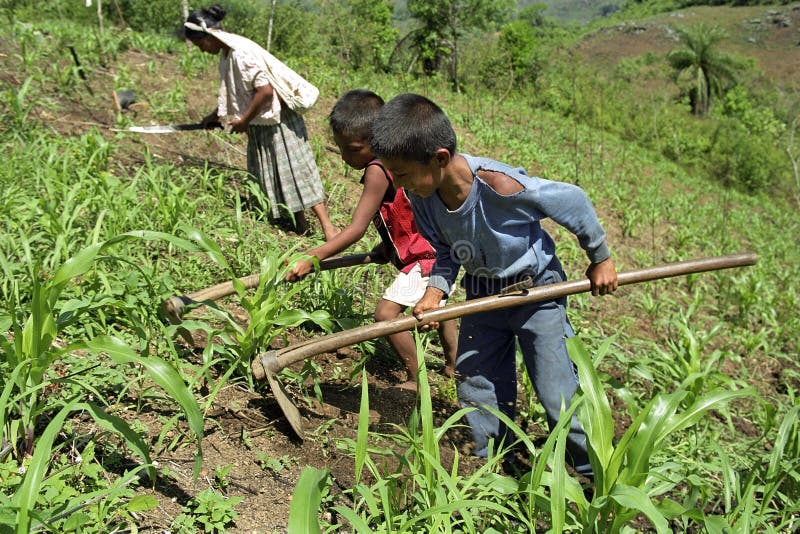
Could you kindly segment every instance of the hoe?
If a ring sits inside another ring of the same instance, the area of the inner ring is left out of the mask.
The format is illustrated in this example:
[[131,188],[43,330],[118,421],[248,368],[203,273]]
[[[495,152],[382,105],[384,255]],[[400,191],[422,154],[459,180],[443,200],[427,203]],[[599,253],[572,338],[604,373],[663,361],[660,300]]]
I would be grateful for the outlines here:
[[[302,419],[298,409],[286,395],[276,377],[279,372],[290,365],[314,356],[368,340],[416,328],[432,322],[438,322],[483,312],[508,308],[590,291],[589,279],[582,279],[534,287],[531,281],[515,284],[496,295],[445,306],[437,310],[427,312],[421,321],[409,315],[331,334],[280,349],[267,351],[258,355],[250,364],[255,380],[267,380],[274,396],[295,433],[302,439],[304,435]],[[754,265],[758,257],[751,253],[738,254],[670,263],[617,274],[620,286],[703,272]]]
[[[184,311],[184,306],[217,300],[235,293],[234,283],[230,281],[214,285],[195,292],[183,295],[175,295],[165,300],[161,305],[162,311],[171,324],[180,324]],[[373,257],[369,254],[355,254],[346,256],[330,258],[319,262],[319,271],[375,263],[386,263],[385,259]],[[239,279],[246,289],[251,289],[259,284],[260,274],[252,274]]]

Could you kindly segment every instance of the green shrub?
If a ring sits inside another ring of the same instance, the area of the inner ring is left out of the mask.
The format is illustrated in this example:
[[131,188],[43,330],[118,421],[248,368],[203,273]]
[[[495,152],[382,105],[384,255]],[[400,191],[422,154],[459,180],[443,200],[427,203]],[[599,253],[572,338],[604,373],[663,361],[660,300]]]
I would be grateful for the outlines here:
[[764,191],[777,180],[778,163],[784,156],[765,138],[752,135],[740,124],[732,121],[726,121],[717,128],[708,155],[706,167],[708,174],[725,185],[740,188],[748,192]]

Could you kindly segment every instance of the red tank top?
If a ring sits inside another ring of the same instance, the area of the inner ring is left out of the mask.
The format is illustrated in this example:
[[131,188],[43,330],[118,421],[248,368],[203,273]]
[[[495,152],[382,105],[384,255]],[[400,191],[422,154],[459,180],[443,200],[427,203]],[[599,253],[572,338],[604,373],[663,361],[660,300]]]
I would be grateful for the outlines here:
[[[389,184],[381,204],[380,208],[373,218],[373,223],[379,234],[392,264],[405,273],[409,272],[417,262],[420,265],[423,276],[428,276],[435,262],[435,251],[428,241],[420,234],[415,222],[411,205],[403,189],[395,187],[390,172],[385,168],[380,160],[374,159],[367,166],[378,166],[383,172]],[[364,176],[361,181],[363,185]]]

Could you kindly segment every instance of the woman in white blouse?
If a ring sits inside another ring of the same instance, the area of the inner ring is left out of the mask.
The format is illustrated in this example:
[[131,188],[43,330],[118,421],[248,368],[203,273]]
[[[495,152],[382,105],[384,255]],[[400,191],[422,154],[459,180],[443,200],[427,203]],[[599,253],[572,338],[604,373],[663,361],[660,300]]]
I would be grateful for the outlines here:
[[[324,191],[302,116],[292,108],[303,110],[313,104],[318,93],[313,87],[254,42],[241,36],[223,31],[221,23],[226,12],[219,4],[193,12],[185,21],[184,30],[186,38],[203,51],[212,54],[220,54],[219,72],[220,82],[217,109],[203,119],[204,124],[220,121],[231,132],[246,132],[248,136],[247,155],[247,169],[259,183],[270,204],[271,216],[276,219],[287,213],[292,215],[296,232],[303,235],[309,228],[303,211],[310,207],[319,220],[326,240],[340,231],[331,223],[324,200]],[[297,101],[298,90],[287,85],[286,74],[292,76],[289,81],[301,84],[301,89],[313,91],[305,103]]]

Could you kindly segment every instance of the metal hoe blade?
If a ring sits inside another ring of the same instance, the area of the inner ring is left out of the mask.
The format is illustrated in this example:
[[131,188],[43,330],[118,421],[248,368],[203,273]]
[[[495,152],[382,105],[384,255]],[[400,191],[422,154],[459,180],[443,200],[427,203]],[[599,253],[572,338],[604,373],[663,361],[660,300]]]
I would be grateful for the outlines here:
[[282,385],[274,376],[271,372],[267,371],[266,377],[273,395],[277,401],[284,415],[297,436],[303,440],[304,434],[304,429],[302,421],[302,417],[298,409],[285,393]]

